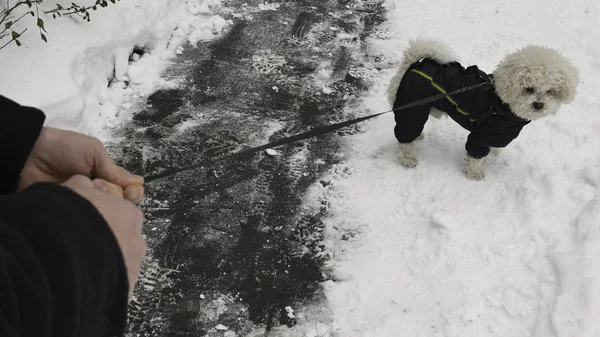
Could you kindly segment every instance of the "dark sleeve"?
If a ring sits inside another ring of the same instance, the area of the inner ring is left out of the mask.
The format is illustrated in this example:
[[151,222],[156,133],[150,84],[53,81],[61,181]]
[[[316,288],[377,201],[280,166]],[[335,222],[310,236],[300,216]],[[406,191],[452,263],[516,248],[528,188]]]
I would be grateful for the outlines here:
[[20,177],[21,171],[39,135],[45,119],[44,114],[39,110],[34,108],[21,106],[15,102],[0,95],[0,194],[5,194],[14,188]]
[[476,158],[481,158],[489,155],[490,147],[501,148],[505,147],[518,137],[524,125],[520,123],[511,121],[500,115],[492,115],[479,124],[474,125],[472,130],[468,137],[465,147],[469,155]]
[[61,337],[84,336],[88,337],[121,336],[125,327],[128,291],[128,283],[123,258],[115,237],[104,219],[92,204],[69,189],[51,183],[39,183],[24,191],[0,197],[0,336],[11,337]]
[[465,148],[469,156],[479,159],[484,157],[488,155],[490,151],[490,146],[485,136],[476,130],[473,130],[469,135],[466,143]]

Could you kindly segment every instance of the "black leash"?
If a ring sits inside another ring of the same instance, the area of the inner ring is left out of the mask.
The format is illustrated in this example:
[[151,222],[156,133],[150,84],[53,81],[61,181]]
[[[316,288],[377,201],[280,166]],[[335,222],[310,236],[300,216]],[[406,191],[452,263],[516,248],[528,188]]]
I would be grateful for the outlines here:
[[309,131],[284,138],[263,145],[213,159],[211,162],[203,162],[180,168],[168,170],[156,174],[152,174],[145,177],[145,182],[149,182],[177,174],[186,171],[195,169],[216,162],[231,159],[249,158],[254,154],[261,151],[279,146],[322,135],[342,128],[368,120],[390,112],[406,109],[413,107],[430,103],[449,96],[467,91],[473,90],[480,87],[491,85],[491,82],[484,82],[479,84],[432,96],[415,101],[390,110],[358,118],[325,126],[317,127]]

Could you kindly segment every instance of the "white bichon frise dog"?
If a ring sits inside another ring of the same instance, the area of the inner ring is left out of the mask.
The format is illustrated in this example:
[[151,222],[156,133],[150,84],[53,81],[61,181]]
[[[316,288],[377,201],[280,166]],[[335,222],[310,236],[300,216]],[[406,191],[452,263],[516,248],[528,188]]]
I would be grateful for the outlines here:
[[523,127],[532,121],[556,113],[561,105],[571,103],[574,99],[579,78],[578,71],[571,62],[553,49],[531,45],[506,56],[491,74],[484,73],[475,66],[463,68],[452,51],[444,44],[435,40],[422,39],[411,41],[403,56],[403,60],[397,73],[392,79],[387,94],[389,103],[395,108],[417,100],[486,82],[491,83],[472,90],[449,96],[427,104],[394,112],[396,124],[394,132],[400,144],[401,162],[405,167],[415,167],[418,163],[417,154],[413,142],[419,139],[429,115],[439,118],[445,113],[470,132],[465,147],[467,152],[464,169],[468,178],[478,180],[484,179],[484,159],[492,149],[498,152],[518,136]]

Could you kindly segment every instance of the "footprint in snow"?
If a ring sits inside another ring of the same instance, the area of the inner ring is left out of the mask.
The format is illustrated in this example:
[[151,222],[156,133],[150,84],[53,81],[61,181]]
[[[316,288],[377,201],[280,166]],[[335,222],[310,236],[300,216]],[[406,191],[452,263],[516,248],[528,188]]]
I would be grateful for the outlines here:
[[431,214],[430,227],[435,230],[446,230],[450,236],[454,236],[458,228],[460,228],[460,220],[453,215],[445,212],[436,211]]
[[591,199],[583,209],[578,217],[576,221],[576,234],[577,238],[580,242],[597,239],[600,235],[600,226],[598,225],[600,214],[600,198],[597,194],[595,197]]
[[599,184],[600,178],[600,174],[588,166],[581,170],[580,175],[581,175],[581,179],[586,183],[594,187],[600,187]]
[[492,307],[500,309],[508,315],[512,317],[533,317],[539,304],[535,299],[527,296],[521,291],[519,289],[507,288],[497,288],[492,290],[485,295],[488,302]]

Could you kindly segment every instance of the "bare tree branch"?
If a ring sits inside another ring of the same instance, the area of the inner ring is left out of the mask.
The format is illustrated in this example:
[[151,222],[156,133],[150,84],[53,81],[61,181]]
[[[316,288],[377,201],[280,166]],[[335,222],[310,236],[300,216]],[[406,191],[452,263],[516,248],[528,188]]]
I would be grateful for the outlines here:
[[[0,50],[1,50],[10,44],[14,41],[17,41],[16,38],[12,37],[11,40],[10,40],[6,43],[4,45],[0,46]],[[26,32],[27,30],[27,28],[25,29],[20,33],[19,32],[19,36]]]
[[[0,47],[0,50],[13,42],[20,46],[21,44],[18,38],[28,30],[24,29],[20,34],[11,29],[18,22],[26,16],[31,14],[35,19],[42,41],[48,42],[45,33],[47,34],[44,21],[40,15],[39,6],[45,0],[18,0],[11,6],[11,0],[6,0],[6,9],[0,10],[0,40],[7,37],[12,34],[11,39]],[[75,20],[74,14],[85,21],[90,21],[90,10],[96,10],[100,7],[104,8],[108,7],[109,3],[116,4],[117,0],[96,0],[94,5],[88,6],[82,6],[76,3],[72,2],[70,7],[64,7],[57,3],[55,9],[43,12],[43,14],[51,14],[53,18],[68,16]],[[17,8],[21,7],[26,4],[30,9],[13,21],[13,14]],[[35,12],[31,7],[35,6]]]
[[[17,19],[13,21],[12,21],[11,25],[6,25],[5,23],[5,28],[1,31],[0,32],[0,36],[10,29],[10,27],[14,26],[14,25],[24,17],[27,15],[29,15],[29,12],[26,12]],[[2,23],[0,20],[0,24]]]

